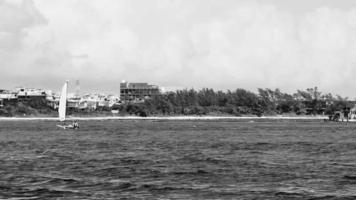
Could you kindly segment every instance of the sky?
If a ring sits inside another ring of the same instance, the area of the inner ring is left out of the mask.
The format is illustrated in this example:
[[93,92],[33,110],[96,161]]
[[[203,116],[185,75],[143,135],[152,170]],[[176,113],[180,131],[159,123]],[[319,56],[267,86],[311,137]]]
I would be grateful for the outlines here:
[[356,7],[356,1],[350,0],[159,0],[0,0],[0,88],[10,89],[19,86],[46,88],[58,91],[66,79],[71,82],[71,88],[75,88],[75,80],[80,80],[81,89],[86,92],[94,92],[119,93],[119,85],[122,80],[133,82],[146,82],[170,89],[193,88],[198,89],[206,87],[218,90],[231,90],[242,88],[254,91],[258,88],[279,88],[285,92],[292,93],[299,89],[304,89],[317,86],[321,91],[356,98],[356,92]]

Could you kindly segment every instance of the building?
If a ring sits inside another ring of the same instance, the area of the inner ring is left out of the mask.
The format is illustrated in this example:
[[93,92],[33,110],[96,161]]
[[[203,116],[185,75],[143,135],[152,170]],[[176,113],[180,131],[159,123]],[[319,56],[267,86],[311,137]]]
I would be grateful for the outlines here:
[[19,101],[26,101],[30,100],[41,99],[45,100],[47,95],[45,90],[41,89],[27,88],[21,87],[19,87],[15,89],[16,94],[17,92],[17,97]]
[[17,102],[17,93],[13,92],[8,90],[0,89],[0,107],[2,107],[6,104],[10,102]]
[[4,100],[5,99],[9,100],[12,99],[17,99],[17,93],[9,91],[9,90],[0,89],[0,99]]
[[353,105],[355,106],[350,109],[349,118],[352,119],[356,119],[356,104]]
[[133,101],[137,102],[142,101],[148,98],[150,98],[160,93],[159,88],[158,86],[154,85],[150,85],[147,83],[131,83],[124,81],[120,83],[120,100],[125,102],[129,101]]

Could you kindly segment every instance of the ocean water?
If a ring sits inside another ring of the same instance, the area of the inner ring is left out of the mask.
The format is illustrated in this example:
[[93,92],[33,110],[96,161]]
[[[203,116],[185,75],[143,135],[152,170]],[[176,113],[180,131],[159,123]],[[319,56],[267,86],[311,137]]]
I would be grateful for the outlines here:
[[104,121],[80,121],[81,130],[63,130],[56,127],[57,121],[0,121],[0,199],[175,199],[356,199],[356,123],[327,123],[319,121],[287,120],[237,120],[194,121],[138,120],[108,120]]

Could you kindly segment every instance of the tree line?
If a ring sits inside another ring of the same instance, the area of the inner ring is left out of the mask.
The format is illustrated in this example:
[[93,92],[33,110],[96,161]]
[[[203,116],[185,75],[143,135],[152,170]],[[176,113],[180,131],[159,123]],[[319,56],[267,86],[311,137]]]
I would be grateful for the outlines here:
[[206,88],[197,91],[193,89],[186,89],[163,93],[146,100],[142,103],[126,103],[121,105],[119,109],[121,113],[128,114],[133,114],[141,116],[158,115],[232,115],[236,116],[247,115],[254,115],[258,116],[267,115],[292,114],[299,115],[330,115],[334,112],[352,108],[354,103],[346,98],[328,93],[323,93],[319,91],[317,87],[298,90],[293,94],[285,93],[278,89],[265,89],[259,88],[257,93],[252,92],[244,89],[237,89],[233,91],[216,91],[212,89]]
[[[317,87],[298,90],[292,94],[285,93],[278,89],[265,89],[259,88],[256,93],[243,89],[238,89],[231,91],[216,91],[212,89],[206,88],[200,90],[186,89],[163,93],[152,97],[141,103],[134,103],[132,102],[124,103],[114,108],[98,109],[95,111],[82,111],[68,110],[68,115],[111,115],[111,109],[119,110],[121,115],[136,115],[140,116],[169,115],[230,115],[234,116],[251,115],[259,116],[266,115],[279,115],[284,114],[289,115],[331,115],[336,111],[346,111],[354,107],[356,102],[340,96],[320,92]],[[48,105],[45,99],[39,99],[39,100],[7,102],[0,106],[0,116],[57,116],[57,111]]]

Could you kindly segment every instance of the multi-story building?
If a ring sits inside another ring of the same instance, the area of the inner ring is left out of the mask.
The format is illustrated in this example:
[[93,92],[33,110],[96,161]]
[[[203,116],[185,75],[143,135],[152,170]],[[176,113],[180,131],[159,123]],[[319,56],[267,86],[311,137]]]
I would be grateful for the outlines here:
[[147,83],[131,83],[124,81],[120,83],[120,100],[125,102],[130,101],[142,101],[148,98],[150,98],[160,93],[159,87],[155,85],[150,85]]
[[6,99],[8,100],[13,99],[17,99],[17,93],[9,91],[10,90],[6,90],[0,89],[0,99]]
[[17,97],[19,101],[24,101],[38,99],[46,99],[47,93],[46,95],[46,91],[42,89],[27,88],[21,87],[19,87],[15,89],[16,94],[17,92]]

